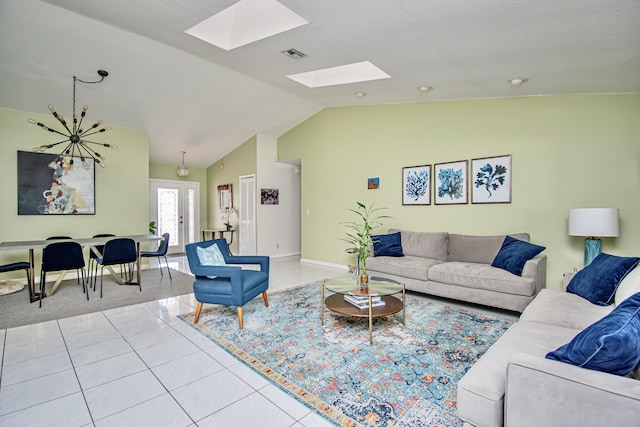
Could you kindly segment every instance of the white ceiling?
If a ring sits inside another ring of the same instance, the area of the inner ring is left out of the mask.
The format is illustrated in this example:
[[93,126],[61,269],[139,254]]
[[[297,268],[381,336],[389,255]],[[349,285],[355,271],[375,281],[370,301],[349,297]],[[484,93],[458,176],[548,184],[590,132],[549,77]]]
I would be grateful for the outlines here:
[[[310,23],[281,34],[227,52],[184,33],[187,29],[236,2],[232,0],[125,0],[94,1],[76,0],[0,0],[0,107],[45,113],[50,102],[65,116],[70,116],[73,75],[91,81],[99,68],[107,70],[111,75],[100,85],[77,85],[78,105],[89,104],[88,120],[103,119],[107,124],[146,131],[150,137],[150,161],[176,165],[184,149],[188,166],[207,167],[257,133],[278,136],[325,107],[338,106],[577,93],[640,93],[640,1],[636,0],[458,0],[279,0]],[[388,79],[311,89],[285,77],[289,75],[369,60],[392,77]],[[279,52],[293,47],[309,56],[296,61]],[[517,88],[508,84],[507,79],[527,76],[529,82]],[[418,91],[420,85],[433,86],[432,92]],[[364,92],[368,95],[358,98],[354,92]]]

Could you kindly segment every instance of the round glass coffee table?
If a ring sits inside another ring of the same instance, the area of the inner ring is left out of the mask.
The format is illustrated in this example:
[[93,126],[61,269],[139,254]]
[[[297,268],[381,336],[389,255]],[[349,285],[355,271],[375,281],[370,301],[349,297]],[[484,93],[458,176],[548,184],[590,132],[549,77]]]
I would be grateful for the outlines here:
[[[403,311],[402,321],[404,326],[406,322],[406,312],[405,308],[406,300],[405,288],[404,284],[388,281],[383,278],[369,278],[368,288],[361,288],[358,276],[342,276],[337,278],[329,279],[323,282],[321,297],[321,324],[324,325],[324,307],[338,314],[354,317],[369,318],[369,340],[372,345],[373,318],[388,316]],[[325,298],[325,290],[333,293]],[[395,296],[401,293],[401,299]],[[351,299],[353,303],[345,299]]]

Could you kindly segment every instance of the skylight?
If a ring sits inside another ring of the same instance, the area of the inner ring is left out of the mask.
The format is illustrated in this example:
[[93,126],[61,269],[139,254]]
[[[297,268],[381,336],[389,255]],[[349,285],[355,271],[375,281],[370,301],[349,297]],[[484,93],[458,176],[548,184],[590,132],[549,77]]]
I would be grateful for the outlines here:
[[356,63],[296,74],[286,76],[295,81],[308,87],[313,88],[351,83],[390,78],[391,76],[368,61],[364,61]]
[[275,0],[242,0],[184,31],[188,34],[228,51],[236,48],[292,29],[307,24],[307,21]]

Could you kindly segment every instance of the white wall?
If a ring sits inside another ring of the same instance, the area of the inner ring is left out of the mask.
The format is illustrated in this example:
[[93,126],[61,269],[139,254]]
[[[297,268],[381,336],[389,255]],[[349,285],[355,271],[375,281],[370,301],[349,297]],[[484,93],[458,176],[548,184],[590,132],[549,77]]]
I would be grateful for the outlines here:
[[265,205],[257,204],[257,254],[275,257],[301,254],[301,227],[300,219],[301,191],[300,174],[295,173],[295,167],[288,164],[276,162],[277,148],[277,138],[258,134],[257,139],[257,162],[256,189],[259,201],[261,188],[279,189],[279,205]]

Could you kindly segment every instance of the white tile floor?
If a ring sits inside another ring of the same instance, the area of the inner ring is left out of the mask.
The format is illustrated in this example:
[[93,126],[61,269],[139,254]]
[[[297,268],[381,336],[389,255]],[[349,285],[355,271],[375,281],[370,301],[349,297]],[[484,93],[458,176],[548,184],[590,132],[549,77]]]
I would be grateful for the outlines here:
[[[270,426],[320,427],[332,425],[260,376],[176,317],[180,314],[195,311],[196,301],[191,294],[112,310],[0,331],[0,353],[2,357],[0,376],[0,426],[170,426]],[[345,270],[300,263],[298,259],[271,259],[270,292],[280,290],[326,278],[345,274]],[[189,273],[185,257],[172,257],[170,263],[172,268]],[[514,320],[516,315],[487,310]],[[466,307],[452,301],[446,301],[448,305]]]
[[[332,425],[257,374],[176,317],[180,314],[195,311],[196,302],[191,294],[183,296],[80,316],[0,331],[0,353],[2,357],[0,379],[0,426],[203,426],[288,426],[307,427]],[[280,290],[345,273],[341,270],[302,263],[295,259],[271,259],[270,291]],[[169,259],[172,268],[189,273],[184,257],[174,257]]]

